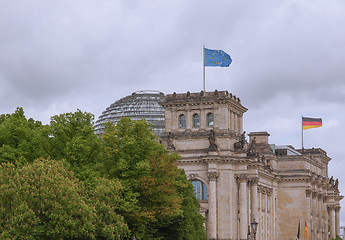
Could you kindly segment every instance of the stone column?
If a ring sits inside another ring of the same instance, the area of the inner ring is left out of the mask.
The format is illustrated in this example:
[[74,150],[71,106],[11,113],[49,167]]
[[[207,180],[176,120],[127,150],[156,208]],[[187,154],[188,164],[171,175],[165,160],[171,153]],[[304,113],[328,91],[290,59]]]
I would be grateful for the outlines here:
[[317,239],[317,210],[318,212],[317,203],[317,193],[318,192],[314,191],[312,193],[312,218],[311,229],[311,233],[312,237],[310,238],[313,240]]
[[234,131],[235,130],[234,123],[234,113],[232,110],[230,113],[230,129]]
[[328,228],[329,224],[328,219],[328,213],[326,201],[327,201],[327,196],[325,195],[323,195],[323,206],[322,204],[323,212],[323,240],[328,240]]
[[272,215],[273,217],[272,204],[272,195],[273,189],[267,188],[267,214],[268,218],[267,227],[267,231],[268,231],[266,235],[267,235],[267,239],[272,239],[271,236],[273,236],[273,230],[274,232],[272,225],[273,220]]
[[239,133],[242,133],[243,131],[243,119],[242,115],[239,115],[239,126],[240,130],[239,128]]
[[[308,229],[309,235],[310,237],[312,232],[311,233],[312,213],[312,209],[313,211],[312,204],[312,189],[309,187],[307,187],[305,191],[307,200],[306,212],[307,216],[305,220],[307,222],[309,222]],[[304,223],[302,223],[301,228],[301,230],[303,225],[303,232],[304,230]],[[311,237],[309,238],[312,239]]]
[[217,188],[216,184],[218,176],[219,176],[217,172],[213,171],[212,172],[208,172],[207,175],[209,180],[208,195],[208,203],[209,207],[208,214],[208,236],[210,240],[214,240],[217,239]]
[[335,234],[339,236],[340,236],[340,208],[341,208],[340,206],[336,206],[335,209]]
[[329,216],[330,232],[330,237],[331,239],[335,238],[335,207],[333,205],[329,205],[331,206],[328,206],[329,212]]
[[207,118],[206,116],[208,112],[205,111],[205,109],[201,109],[200,116],[199,115],[200,119],[199,118],[200,122],[200,129],[205,129],[207,126]]
[[234,113],[234,129],[235,133],[238,133],[238,128],[237,130],[238,127],[237,122],[238,124],[237,117],[237,113]]
[[252,177],[254,178],[250,178],[251,192],[251,220],[252,222],[254,218],[257,222],[259,220],[258,217],[258,184],[257,186],[259,178],[257,177]]
[[240,214],[240,240],[246,240],[247,238],[248,219],[247,200],[247,176],[246,174],[242,174],[237,176],[237,180],[239,183],[239,194]]
[[323,196],[320,192],[318,195],[318,214],[317,212],[318,222],[317,226],[318,238],[316,238],[322,240],[322,225],[323,227],[322,220],[322,210]]

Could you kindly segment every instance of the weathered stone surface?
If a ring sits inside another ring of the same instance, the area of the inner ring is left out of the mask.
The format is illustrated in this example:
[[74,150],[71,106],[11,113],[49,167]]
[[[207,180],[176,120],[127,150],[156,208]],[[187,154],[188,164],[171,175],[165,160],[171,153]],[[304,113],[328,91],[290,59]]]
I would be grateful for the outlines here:
[[[307,223],[310,240],[328,240],[328,235],[339,231],[339,201],[343,198],[340,194],[335,180],[331,183],[327,170],[330,159],[323,149],[295,149],[291,146],[277,146],[269,144],[269,132],[253,132],[248,134],[249,138],[248,143],[243,130],[243,114],[248,110],[241,105],[240,99],[225,91],[210,92],[175,94],[167,95],[165,101],[161,103],[165,110],[165,133],[162,138],[162,143],[171,151],[175,151],[182,157],[178,163],[179,167],[184,169],[189,180],[199,180],[205,183],[208,189],[208,200],[200,200],[201,212],[207,219],[206,228],[210,239],[247,239],[248,224],[254,219],[259,223],[256,236],[258,240],[276,240],[280,239],[295,240],[299,220],[301,224],[301,236],[305,238],[304,223]],[[179,117],[182,113],[186,116],[186,125],[183,129],[179,127]],[[193,127],[193,114],[198,114],[200,122],[199,127]],[[207,116],[210,112],[214,115],[213,124],[207,127]],[[244,143],[239,146],[235,147],[238,142]]]

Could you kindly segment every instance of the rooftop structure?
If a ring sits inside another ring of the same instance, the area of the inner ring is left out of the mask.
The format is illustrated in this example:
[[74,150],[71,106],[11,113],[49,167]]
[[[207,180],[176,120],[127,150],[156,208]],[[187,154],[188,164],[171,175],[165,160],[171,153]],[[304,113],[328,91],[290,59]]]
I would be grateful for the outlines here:
[[99,117],[95,125],[95,133],[100,136],[104,131],[104,124],[110,121],[115,124],[120,121],[121,117],[128,117],[133,120],[139,120],[144,119],[148,122],[152,124],[152,130],[157,136],[161,136],[164,132],[164,110],[160,103],[164,100],[165,96],[162,92],[154,91],[149,91],[137,91],[128,96],[124,97],[110,105]]
[[[244,131],[243,121],[244,113],[248,110],[241,104],[240,99],[227,91],[217,91],[210,92],[171,94],[166,95],[165,100],[161,103],[165,110],[165,133],[161,138],[162,142],[170,152],[177,152],[181,157],[177,163],[179,167],[184,169],[188,179],[192,182],[196,196],[200,202],[200,212],[206,219],[206,230],[210,240],[253,239],[254,234],[258,240],[296,239],[298,223],[307,223],[310,240],[329,240],[340,234],[340,202],[343,197],[339,192],[339,180],[328,176],[328,165],[331,159],[324,150],[319,148],[305,149],[297,149],[289,145],[277,145],[269,143],[269,133],[265,131],[252,132],[247,135]],[[258,223],[255,234],[247,227],[253,223]],[[306,239],[305,232],[301,232],[301,239]]]

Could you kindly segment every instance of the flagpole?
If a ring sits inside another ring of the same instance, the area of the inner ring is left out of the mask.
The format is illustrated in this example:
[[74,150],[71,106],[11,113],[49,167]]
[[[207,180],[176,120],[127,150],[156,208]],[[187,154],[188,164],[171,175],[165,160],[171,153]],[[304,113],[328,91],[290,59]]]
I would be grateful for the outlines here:
[[203,90],[205,93],[205,47],[203,44]]
[[301,116],[301,124],[302,138],[302,153],[304,149],[303,136],[303,116]]

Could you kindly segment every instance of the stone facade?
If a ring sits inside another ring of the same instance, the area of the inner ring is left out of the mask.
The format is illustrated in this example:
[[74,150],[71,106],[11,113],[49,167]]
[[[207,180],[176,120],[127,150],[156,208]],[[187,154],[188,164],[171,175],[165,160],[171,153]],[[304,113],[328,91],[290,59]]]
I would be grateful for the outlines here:
[[295,149],[291,146],[276,146],[269,143],[269,134],[265,132],[257,132],[249,133],[249,142],[243,129],[243,114],[248,110],[241,105],[240,99],[226,91],[175,94],[168,94],[162,104],[165,110],[165,133],[162,138],[162,143],[171,151],[177,152],[181,157],[178,163],[179,167],[184,169],[188,179],[201,186],[199,195],[201,208],[200,212],[206,217],[206,229],[209,239],[226,240],[243,240],[248,238],[248,227],[254,219],[259,223],[256,238],[260,240],[296,239],[299,222],[301,231],[301,239],[305,238],[305,224],[306,222],[310,240],[327,240],[332,238],[340,232],[339,219],[340,201],[343,197],[338,191],[338,181],[328,177],[328,164],[331,160],[323,149]]

